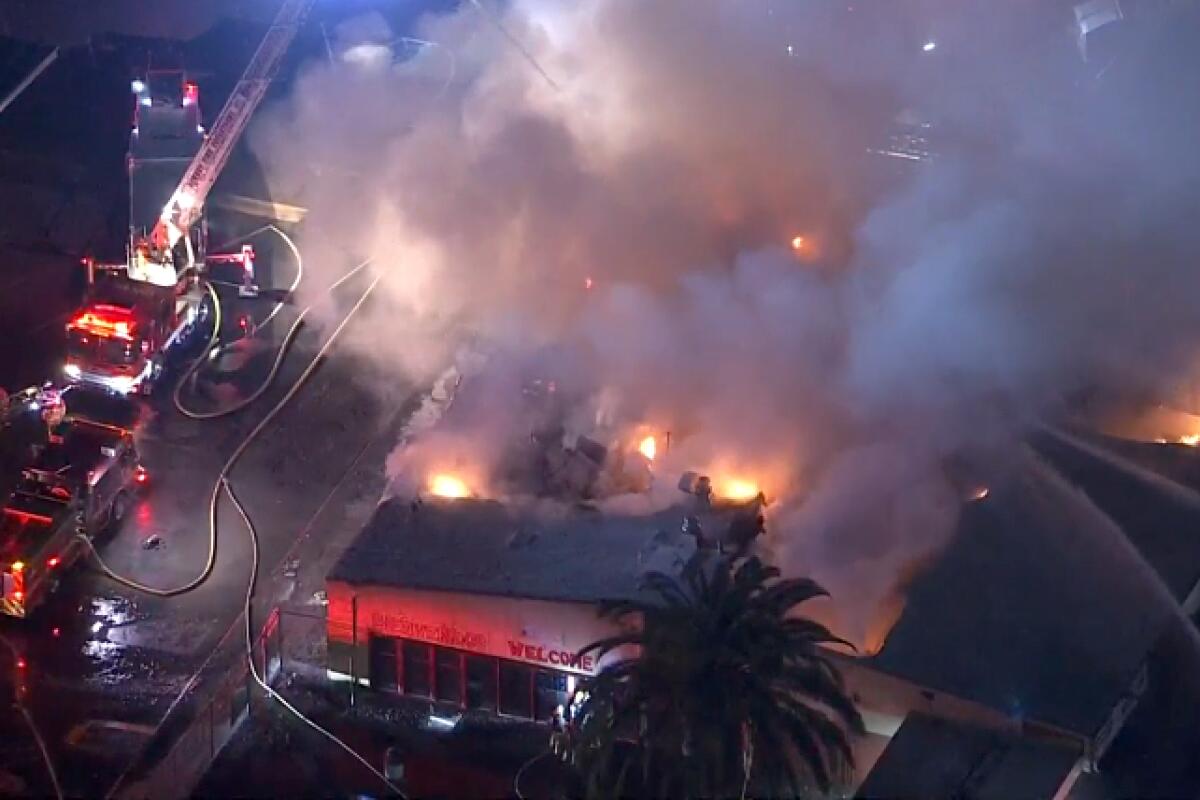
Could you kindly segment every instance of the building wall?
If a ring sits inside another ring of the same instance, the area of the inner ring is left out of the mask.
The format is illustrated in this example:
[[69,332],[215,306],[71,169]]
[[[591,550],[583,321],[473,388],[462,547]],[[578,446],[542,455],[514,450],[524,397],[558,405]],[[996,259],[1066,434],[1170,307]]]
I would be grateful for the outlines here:
[[593,653],[579,658],[578,651],[594,641],[620,632],[612,622],[598,618],[594,605],[370,586],[356,586],[333,580],[327,581],[328,607],[329,670],[364,678],[368,641],[371,635],[409,639],[582,675],[594,674],[602,666]]

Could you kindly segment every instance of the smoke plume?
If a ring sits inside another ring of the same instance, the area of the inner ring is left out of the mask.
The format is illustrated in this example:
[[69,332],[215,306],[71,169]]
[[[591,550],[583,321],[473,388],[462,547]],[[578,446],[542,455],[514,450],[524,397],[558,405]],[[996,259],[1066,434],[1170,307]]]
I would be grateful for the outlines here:
[[[750,476],[772,496],[770,547],[787,568],[828,582],[852,635],[861,636],[908,567],[935,552],[953,532],[961,499],[946,459],[979,444],[992,448],[1093,390],[1154,394],[1196,354],[1199,227],[1188,216],[1197,207],[1196,100],[1185,70],[1144,51],[1181,52],[1166,34],[1179,20],[1137,23],[1162,40],[1101,70],[1080,58],[1065,5],[1024,2],[785,3],[663,0],[658,2],[516,0],[495,13],[523,53],[473,4],[422,21],[414,36],[432,43],[408,59],[393,59],[397,37],[380,18],[359,19],[335,32],[332,62],[312,64],[251,134],[276,196],[311,209],[302,237],[314,294],[360,256],[372,256],[385,277],[370,313],[347,341],[374,364],[381,387],[427,378],[444,368],[468,337],[503,355],[487,364],[490,390],[474,416],[392,460],[400,473],[440,460],[470,465],[484,484],[515,418],[521,382],[539,372],[576,398],[584,420],[672,431],[671,449],[654,464],[667,491],[683,468]],[[917,132],[933,156],[917,162],[885,157],[898,132]]]

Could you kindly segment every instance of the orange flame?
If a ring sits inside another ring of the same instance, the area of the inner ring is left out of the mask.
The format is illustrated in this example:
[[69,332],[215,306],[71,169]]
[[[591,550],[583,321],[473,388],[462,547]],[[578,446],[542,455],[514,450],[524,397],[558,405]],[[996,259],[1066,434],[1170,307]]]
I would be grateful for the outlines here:
[[654,436],[647,436],[638,443],[638,452],[649,461],[654,461],[657,454],[657,444]]
[[895,594],[888,598],[871,621],[865,633],[862,651],[866,656],[874,656],[879,654],[885,645],[889,635],[904,611],[905,601],[902,594]]
[[1177,443],[1195,447],[1200,445],[1200,433],[1196,433],[1192,434],[1189,434],[1182,436],[1178,439]]
[[459,478],[450,474],[440,473],[432,476],[429,481],[428,490],[435,496],[448,499],[459,499],[469,497],[471,493],[469,488],[465,482]]
[[794,251],[800,251],[804,249],[805,245],[805,238],[802,236],[797,235],[791,239],[791,246]]
[[760,493],[760,489],[756,482],[742,478],[724,478],[718,480],[714,488],[716,496],[725,499],[739,501],[747,501],[753,499]]

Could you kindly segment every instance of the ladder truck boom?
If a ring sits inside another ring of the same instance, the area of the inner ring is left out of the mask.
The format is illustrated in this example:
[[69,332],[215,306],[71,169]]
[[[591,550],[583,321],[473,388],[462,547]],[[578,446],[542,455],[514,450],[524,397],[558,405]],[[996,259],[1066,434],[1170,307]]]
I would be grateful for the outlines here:
[[240,79],[225,103],[201,148],[189,165],[150,236],[150,240],[156,247],[171,249],[200,217],[205,199],[228,160],[236,143],[265,94],[285,54],[315,0],[285,0]]
[[[145,131],[136,121],[130,142],[142,142],[143,157],[140,162],[131,143],[131,240],[125,265],[88,264],[88,291],[82,306],[67,324],[67,360],[62,369],[67,380],[102,387],[120,394],[149,393],[164,369],[170,350],[199,336],[210,315],[202,276],[206,257],[203,234],[192,236],[207,196],[277,72],[283,58],[315,0],[283,0],[275,18],[205,138],[179,160],[188,163],[177,186],[172,172],[164,187],[176,186],[161,211],[157,211],[163,196],[156,191],[146,204],[135,203],[134,169],[139,163],[174,160],[175,150],[163,157],[160,140],[178,138],[155,133],[176,123],[193,135],[204,133],[198,122],[197,86],[183,78],[178,110],[187,110],[179,124],[173,95],[167,98],[151,85],[153,76],[134,82],[138,112],[146,112]],[[213,263],[236,262],[244,269],[239,295],[252,298],[259,291],[253,281],[254,252],[245,246],[240,254],[212,258]],[[178,271],[175,256],[182,239],[187,248],[187,266]],[[135,223],[133,209],[135,204],[139,212]]]

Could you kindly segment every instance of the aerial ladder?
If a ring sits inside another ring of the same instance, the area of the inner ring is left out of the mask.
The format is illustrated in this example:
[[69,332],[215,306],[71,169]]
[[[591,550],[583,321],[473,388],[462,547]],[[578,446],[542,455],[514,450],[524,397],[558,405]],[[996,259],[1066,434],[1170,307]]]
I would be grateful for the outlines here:
[[[130,277],[137,279],[152,272],[165,273],[165,267],[170,267],[170,283],[174,283],[178,277],[174,267],[174,250],[201,216],[206,198],[229,159],[234,147],[275,77],[284,55],[290,46],[315,0],[285,0],[236,86],[229,96],[205,139],[164,208],[158,221],[145,242],[135,242],[131,248]],[[253,258],[243,258],[243,293],[253,293]]]
[[[102,386],[119,393],[148,392],[163,369],[167,352],[175,345],[191,339],[206,316],[205,294],[213,288],[201,279],[209,263],[238,263],[243,273],[238,294],[255,297],[254,250],[246,245],[236,254],[207,256],[202,236],[192,237],[191,230],[201,218],[205,201],[270,84],[315,0],[284,0],[246,68],[149,231],[131,225],[127,263],[109,266],[87,261],[89,290],[83,305],[67,324],[67,361],[62,368],[67,380]],[[189,81],[184,84],[181,108],[196,110],[197,88]],[[150,112],[156,107],[154,98],[140,93],[138,102]],[[101,270],[107,279],[97,283],[95,271]],[[145,85],[134,91],[144,93]],[[154,203],[146,210],[153,214]]]

